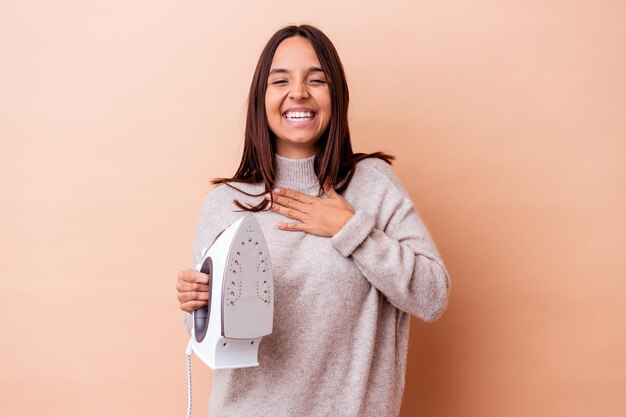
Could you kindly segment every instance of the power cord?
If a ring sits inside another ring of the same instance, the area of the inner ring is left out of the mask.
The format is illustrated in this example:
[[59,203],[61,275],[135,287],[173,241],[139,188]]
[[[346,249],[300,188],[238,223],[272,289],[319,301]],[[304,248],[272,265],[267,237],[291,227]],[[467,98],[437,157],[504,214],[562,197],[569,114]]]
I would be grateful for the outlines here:
[[185,352],[186,354],[186,361],[187,383],[187,412],[186,417],[191,417],[192,411],[192,396],[191,373],[191,363],[192,345],[190,340]]

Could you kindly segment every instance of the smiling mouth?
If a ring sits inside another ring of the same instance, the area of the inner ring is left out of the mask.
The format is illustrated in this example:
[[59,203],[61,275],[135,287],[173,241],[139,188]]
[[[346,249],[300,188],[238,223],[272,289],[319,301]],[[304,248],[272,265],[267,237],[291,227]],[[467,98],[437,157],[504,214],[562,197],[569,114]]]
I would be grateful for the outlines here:
[[314,112],[287,112],[282,116],[289,121],[302,122],[310,121],[314,119],[316,117],[316,113]]

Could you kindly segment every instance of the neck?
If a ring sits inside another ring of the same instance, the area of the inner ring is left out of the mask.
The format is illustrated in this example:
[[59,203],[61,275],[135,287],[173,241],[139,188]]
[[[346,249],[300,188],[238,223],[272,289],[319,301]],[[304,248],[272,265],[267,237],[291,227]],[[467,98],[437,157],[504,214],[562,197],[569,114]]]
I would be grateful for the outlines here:
[[315,172],[314,165],[315,155],[302,158],[288,158],[275,153],[276,180],[276,186],[297,189],[302,189],[320,184]]

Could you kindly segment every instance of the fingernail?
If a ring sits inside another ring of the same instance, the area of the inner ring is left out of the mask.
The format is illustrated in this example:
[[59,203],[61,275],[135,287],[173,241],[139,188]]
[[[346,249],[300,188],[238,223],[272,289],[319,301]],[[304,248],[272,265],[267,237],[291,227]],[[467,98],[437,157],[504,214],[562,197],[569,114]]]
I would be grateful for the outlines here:
[[268,193],[265,195],[265,199],[270,200],[271,199],[270,194],[271,193]]
[[276,188],[272,191],[275,193],[280,193],[281,191],[281,189],[277,188]]

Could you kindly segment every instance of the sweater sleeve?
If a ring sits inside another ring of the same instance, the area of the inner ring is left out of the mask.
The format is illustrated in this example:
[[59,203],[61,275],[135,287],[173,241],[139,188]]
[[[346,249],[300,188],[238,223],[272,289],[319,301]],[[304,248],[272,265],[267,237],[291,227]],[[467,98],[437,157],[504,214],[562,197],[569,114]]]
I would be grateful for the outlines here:
[[393,201],[386,200],[385,204],[393,204],[393,214],[384,230],[376,229],[376,217],[362,209],[356,209],[352,218],[331,239],[331,245],[345,257],[351,257],[366,279],[377,289],[396,307],[429,322],[436,320],[446,309],[450,287],[450,278],[428,231],[417,212],[410,198],[397,192]]
[[[212,199],[213,195],[210,191],[203,199],[196,224],[194,238],[192,244],[192,269],[202,260],[201,251],[204,245],[208,244],[206,237],[210,228],[210,222],[213,216],[211,211],[213,202]],[[183,312],[183,319],[185,328],[188,334],[191,335],[192,323],[192,314],[187,312]]]

